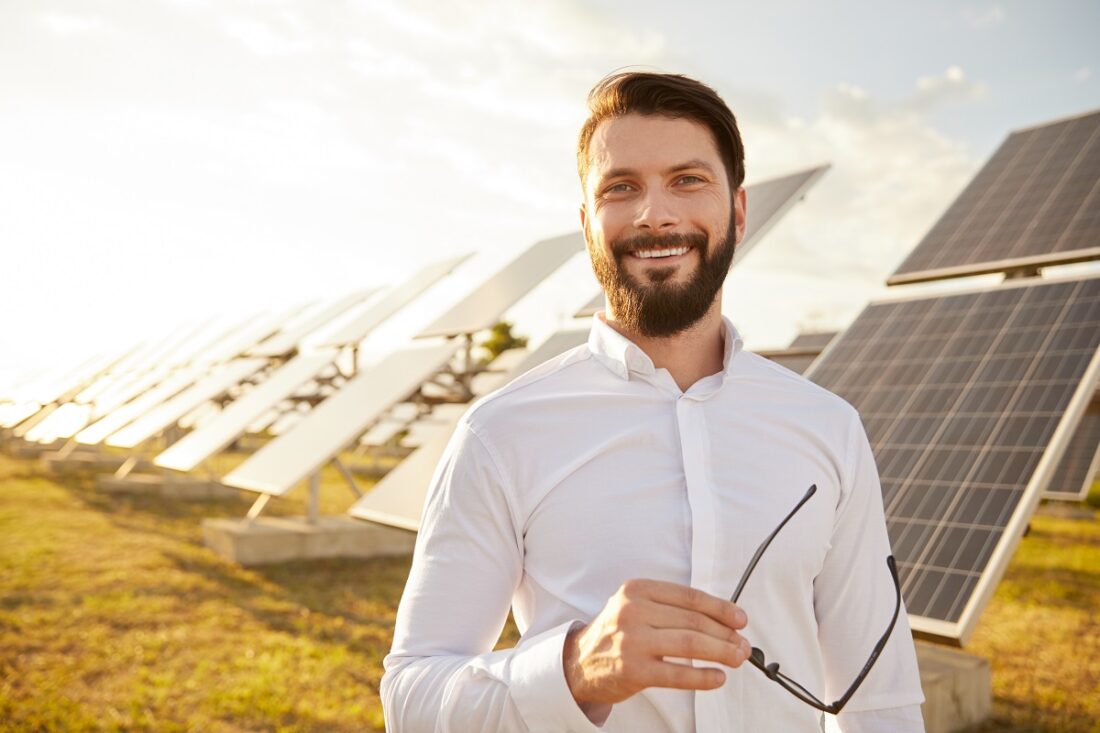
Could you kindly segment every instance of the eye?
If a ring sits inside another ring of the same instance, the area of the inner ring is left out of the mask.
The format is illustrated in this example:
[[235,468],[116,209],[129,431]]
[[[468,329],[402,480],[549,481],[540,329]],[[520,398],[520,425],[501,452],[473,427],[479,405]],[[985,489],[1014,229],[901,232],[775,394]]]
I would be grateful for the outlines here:
[[687,185],[698,185],[706,182],[705,179],[700,176],[693,174],[687,174],[680,177],[676,182]]
[[604,189],[604,195],[613,194],[629,193],[634,188],[629,184],[624,182],[620,182],[611,185]]

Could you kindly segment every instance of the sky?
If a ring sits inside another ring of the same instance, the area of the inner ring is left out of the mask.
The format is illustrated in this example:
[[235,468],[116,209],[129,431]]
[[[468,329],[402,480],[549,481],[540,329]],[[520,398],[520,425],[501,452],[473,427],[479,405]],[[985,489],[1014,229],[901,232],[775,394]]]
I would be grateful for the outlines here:
[[[465,252],[479,253],[457,278],[467,287],[533,242],[577,229],[580,192],[573,156],[587,91],[601,76],[625,66],[686,73],[713,85],[735,112],[746,144],[748,183],[828,161],[831,170],[731,274],[725,287],[724,309],[754,348],[785,345],[800,329],[840,329],[884,289],[882,283],[1010,131],[1100,107],[1100,4],[1081,2],[729,2],[425,0],[119,0],[0,0],[0,374],[73,362],[95,352],[115,350],[207,318],[230,319],[397,281],[431,260]],[[593,283],[582,255],[556,278],[569,296],[552,294],[520,311],[560,321]]]

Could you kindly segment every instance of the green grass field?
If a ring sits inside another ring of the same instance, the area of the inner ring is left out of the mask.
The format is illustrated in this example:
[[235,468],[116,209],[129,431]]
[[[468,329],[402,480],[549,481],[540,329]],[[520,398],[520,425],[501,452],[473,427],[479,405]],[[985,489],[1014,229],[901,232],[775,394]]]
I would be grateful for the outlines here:
[[[51,480],[31,461],[0,456],[0,731],[357,731],[384,728],[378,694],[382,658],[388,649],[395,612],[409,564],[408,558],[301,562],[246,570],[220,560],[201,544],[200,519],[208,516],[243,516],[248,504],[236,502],[183,503],[149,498],[107,497],[95,491],[89,476]],[[996,718],[981,731],[1100,732],[1100,511],[1090,518],[1071,519],[1037,516],[968,650],[993,659]],[[339,512],[350,500],[350,494],[329,495],[327,509]],[[276,514],[298,510],[294,497],[272,506]],[[510,624],[500,645],[513,645],[516,631]]]

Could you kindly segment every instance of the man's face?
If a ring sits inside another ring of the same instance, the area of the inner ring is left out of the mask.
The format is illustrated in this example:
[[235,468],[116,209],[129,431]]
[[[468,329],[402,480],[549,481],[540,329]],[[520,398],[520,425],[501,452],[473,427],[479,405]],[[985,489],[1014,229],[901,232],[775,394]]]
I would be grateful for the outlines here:
[[592,136],[581,216],[593,269],[606,294],[614,317],[628,329],[652,337],[665,337],[684,331],[704,316],[717,297],[732,260],[734,248],[744,234],[744,191],[732,193],[720,154],[708,128],[691,120],[632,114],[601,123]]

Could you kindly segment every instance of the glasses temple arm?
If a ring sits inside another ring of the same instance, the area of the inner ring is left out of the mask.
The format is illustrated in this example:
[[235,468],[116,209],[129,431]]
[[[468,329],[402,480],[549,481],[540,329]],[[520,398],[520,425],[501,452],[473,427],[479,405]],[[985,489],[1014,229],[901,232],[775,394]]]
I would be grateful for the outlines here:
[[747,581],[764,552],[778,533],[808,500],[815,494],[817,489],[816,484],[812,484],[806,493],[798,503],[757,549],[740,580],[731,598],[731,602],[737,602]]
[[892,619],[885,633],[876,644],[871,655],[858,676],[842,697],[827,707],[825,711],[835,715],[844,707],[869,673],[891,636],[900,612],[901,604],[901,598],[900,581],[898,576],[895,558],[891,555],[887,557],[887,562],[895,586],[896,596],[896,604]]

